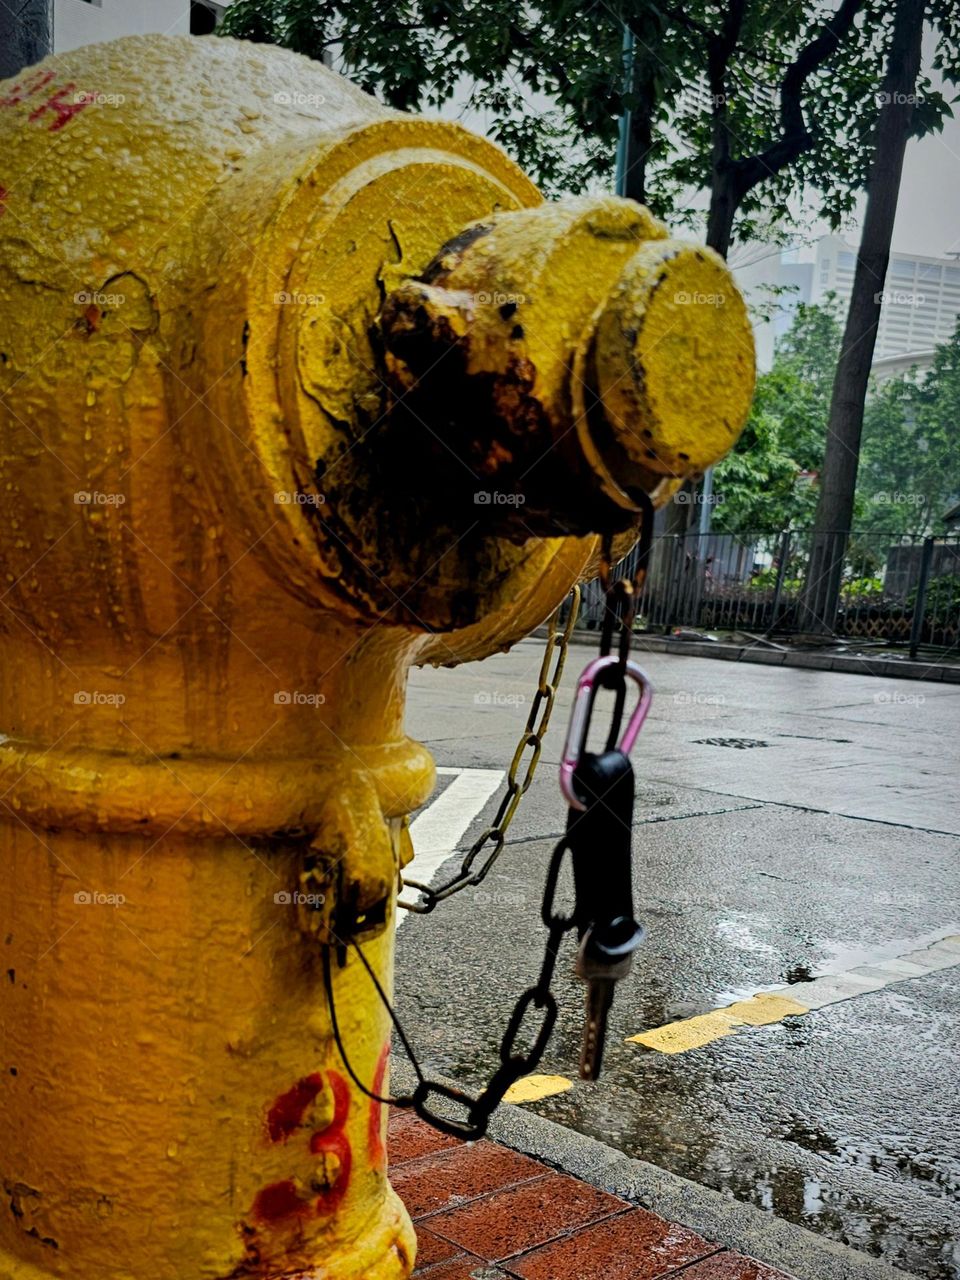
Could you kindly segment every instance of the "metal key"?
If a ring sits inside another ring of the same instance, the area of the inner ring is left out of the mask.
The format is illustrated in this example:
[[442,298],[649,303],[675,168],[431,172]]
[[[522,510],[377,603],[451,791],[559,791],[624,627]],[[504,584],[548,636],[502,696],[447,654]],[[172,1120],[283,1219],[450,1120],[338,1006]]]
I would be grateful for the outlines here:
[[616,983],[629,974],[635,951],[643,941],[644,929],[629,917],[619,917],[609,922],[593,926],[585,934],[577,955],[575,970],[578,976],[587,983],[586,1014],[579,1073],[582,1079],[592,1081],[599,1077],[605,1044],[607,1022]]
[[[576,903],[573,919],[581,941],[575,971],[587,984],[585,1026],[580,1065],[581,1079],[597,1080],[602,1064],[607,1022],[616,983],[629,973],[633,955],[645,933],[634,919],[631,867],[631,837],[634,808],[634,775],[629,753],[650,706],[651,687],[648,678],[636,664],[605,656],[588,665],[579,682],[575,707],[562,756],[561,787],[570,804],[566,838],[572,857]],[[598,688],[606,686],[617,694],[614,719],[605,749],[597,754],[584,750]],[[624,733],[620,732],[627,677],[639,686],[639,699]]]

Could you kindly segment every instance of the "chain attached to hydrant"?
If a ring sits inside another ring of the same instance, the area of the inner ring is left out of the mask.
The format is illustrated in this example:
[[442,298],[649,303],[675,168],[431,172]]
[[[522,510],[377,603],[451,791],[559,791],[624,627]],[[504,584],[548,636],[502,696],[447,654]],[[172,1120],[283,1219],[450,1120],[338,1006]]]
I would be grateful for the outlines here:
[[[580,1067],[581,1079],[595,1081],[601,1070],[607,1021],[616,983],[627,976],[646,931],[634,920],[631,864],[634,803],[634,773],[630,754],[650,709],[653,684],[629,655],[636,601],[646,575],[651,539],[652,507],[644,513],[635,577],[610,580],[609,545],[604,545],[602,567],[605,601],[600,655],[586,666],[578,683],[560,766],[560,788],[568,804],[566,831],[551,856],[540,914],[548,935],[538,981],[520,996],[511,1014],[499,1048],[500,1064],[482,1092],[475,1099],[459,1088],[426,1078],[396,1013],[355,936],[348,942],[367,972],[413,1066],[418,1082],[413,1093],[383,1098],[361,1080],[353,1069],[340,1029],[335,1005],[331,953],[337,951],[341,966],[346,960],[346,943],[323,949],[324,980],[334,1037],[345,1068],[358,1089],[375,1102],[412,1111],[439,1131],[468,1141],[484,1137],[490,1118],[512,1086],[539,1066],[556,1024],[559,1009],[551,987],[561,944],[567,932],[577,931],[576,975],[587,983],[586,1016]],[[438,891],[413,881],[404,881],[423,895],[422,911],[432,910],[438,902],[484,879],[504,846],[505,831],[533,777],[562,669],[580,594],[573,592],[566,629],[557,635],[558,609],[551,621],[537,697],[515,755],[508,785],[493,826],[486,829],[472,847],[457,874]],[[614,692],[614,705],[603,751],[586,750],[597,695],[601,687]],[[568,915],[555,905],[562,871],[569,853],[576,905]],[[517,1042],[531,1009],[541,1014],[540,1026],[530,1049],[518,1052]],[[522,784],[516,782],[516,763],[532,739],[535,749]],[[625,729],[621,732],[629,681],[637,686],[637,700]],[[435,1109],[434,1098],[465,1109],[465,1119],[457,1120]],[[543,687],[553,645],[561,647],[551,680]],[[472,864],[491,838],[495,847],[475,873]],[[538,729],[533,729],[542,699],[546,704]]]

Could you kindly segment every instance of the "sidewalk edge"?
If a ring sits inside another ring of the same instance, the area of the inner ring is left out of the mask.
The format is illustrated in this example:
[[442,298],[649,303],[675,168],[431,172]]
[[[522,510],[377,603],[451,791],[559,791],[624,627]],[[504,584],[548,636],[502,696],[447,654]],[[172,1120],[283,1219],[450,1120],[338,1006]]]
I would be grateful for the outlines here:
[[[915,661],[818,651],[786,651],[780,648],[765,648],[761,645],[739,645],[727,642],[679,640],[637,632],[634,639],[635,652],[653,652],[701,658],[873,676],[890,679],[915,680],[948,684],[960,682],[960,664]],[[599,643],[599,631],[576,628],[571,637],[571,643],[595,646]],[[540,627],[531,634],[537,638],[546,638],[546,628]]]
[[[916,1280],[920,1279],[875,1257],[781,1219],[750,1205],[650,1164],[518,1106],[503,1104],[490,1121],[489,1136],[507,1147],[536,1158],[587,1183],[647,1209],[665,1219],[684,1226],[725,1247],[782,1270],[801,1280]],[[395,1089],[412,1089],[417,1081],[406,1063],[396,1063],[392,1070]]]

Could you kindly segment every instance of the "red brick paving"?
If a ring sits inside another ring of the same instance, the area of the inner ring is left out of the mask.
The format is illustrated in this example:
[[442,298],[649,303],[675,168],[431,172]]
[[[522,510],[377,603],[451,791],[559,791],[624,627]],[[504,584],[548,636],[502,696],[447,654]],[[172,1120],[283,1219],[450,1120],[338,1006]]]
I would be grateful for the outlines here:
[[627,1203],[566,1175],[547,1173],[545,1177],[516,1187],[488,1195],[459,1209],[433,1216],[428,1220],[431,1231],[460,1245],[464,1251],[491,1261],[499,1261],[535,1248],[559,1237],[570,1237],[571,1233],[601,1219],[628,1209]]
[[391,1182],[414,1219],[451,1207],[529,1179],[543,1177],[547,1170],[535,1161],[491,1142],[482,1141],[475,1144],[459,1143],[453,1148],[394,1166],[391,1161]]
[[627,1213],[576,1232],[514,1260],[511,1265],[516,1274],[526,1280],[579,1280],[583,1277],[594,1275],[610,1280],[648,1280],[675,1273],[676,1269],[716,1252],[717,1247],[692,1232],[669,1223],[642,1209],[634,1209]]
[[417,1228],[418,1249],[417,1254],[417,1266],[420,1271],[439,1262],[448,1261],[453,1258],[461,1252],[457,1246],[433,1233],[421,1223]]
[[426,1280],[512,1280],[509,1274],[475,1257],[464,1256],[442,1265],[422,1271],[418,1269],[415,1275]]
[[742,1280],[782,1280],[783,1273],[766,1265],[734,1253],[724,1252],[694,1266],[683,1273],[684,1280]]
[[409,1111],[393,1111],[390,1116],[389,1139],[391,1165],[394,1166],[430,1154],[462,1145],[458,1139],[444,1134],[421,1121]]
[[669,1276],[692,1280],[792,1280],[785,1273],[726,1250],[686,1229],[490,1141],[468,1144],[440,1135],[408,1113],[391,1113],[389,1141],[391,1180],[415,1221],[419,1243],[416,1276],[426,1280],[654,1280]]

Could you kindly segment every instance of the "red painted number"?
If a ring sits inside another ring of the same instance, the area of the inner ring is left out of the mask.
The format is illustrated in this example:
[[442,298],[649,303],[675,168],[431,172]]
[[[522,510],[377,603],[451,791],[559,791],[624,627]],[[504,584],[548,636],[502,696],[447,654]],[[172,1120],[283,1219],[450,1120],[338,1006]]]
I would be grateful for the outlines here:
[[[28,119],[32,122],[44,118],[49,120],[48,131],[59,131],[77,114],[97,99],[97,95],[78,91],[75,83],[71,82],[53,92],[30,112]],[[54,81],[54,72],[48,71],[35,73],[15,85],[6,96],[0,98],[0,108],[14,107],[34,98]]]
[[331,1092],[334,1112],[332,1120],[326,1128],[310,1133],[309,1150],[314,1156],[331,1156],[337,1161],[337,1171],[331,1185],[307,1200],[291,1178],[262,1187],[254,1200],[253,1215],[261,1221],[270,1222],[311,1213],[326,1217],[335,1212],[348,1189],[351,1177],[353,1153],[344,1129],[351,1108],[348,1082],[338,1073],[331,1070],[324,1074],[315,1073],[303,1078],[274,1100],[267,1113],[266,1126],[271,1143],[284,1143],[303,1127],[308,1109],[326,1086]]

